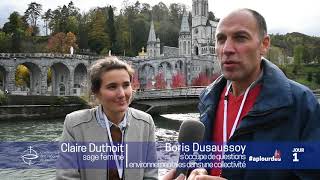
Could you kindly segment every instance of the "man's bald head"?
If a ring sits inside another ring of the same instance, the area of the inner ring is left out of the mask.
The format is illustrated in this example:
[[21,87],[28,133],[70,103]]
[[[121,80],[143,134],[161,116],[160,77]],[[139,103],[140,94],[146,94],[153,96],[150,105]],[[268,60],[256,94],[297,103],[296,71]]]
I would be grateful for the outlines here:
[[264,18],[261,14],[254,10],[246,8],[242,8],[244,9],[239,9],[231,12],[227,17],[230,15],[241,12],[247,12],[251,14],[255,20],[256,22],[257,27],[259,32],[258,31],[260,39],[263,39],[264,36],[267,35],[267,27],[266,22]]

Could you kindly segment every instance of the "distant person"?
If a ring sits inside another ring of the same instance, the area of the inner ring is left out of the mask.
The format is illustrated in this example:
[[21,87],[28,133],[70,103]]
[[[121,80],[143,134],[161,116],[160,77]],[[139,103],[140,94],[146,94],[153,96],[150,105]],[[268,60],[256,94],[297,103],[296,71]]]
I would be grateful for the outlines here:
[[[96,108],[77,111],[67,115],[65,121],[61,142],[108,142],[112,143],[116,141],[127,142],[134,142],[155,143],[155,126],[152,117],[148,114],[138,110],[128,107],[131,101],[132,93],[131,81],[133,76],[133,69],[126,63],[117,59],[116,57],[110,56],[105,59],[101,59],[94,63],[90,69],[91,89],[101,104]],[[93,180],[97,180],[108,179],[112,180],[123,179],[129,180],[158,179],[158,169],[125,169],[117,166],[117,169],[112,168],[102,169],[57,169],[57,179],[66,180],[72,179]],[[153,148],[141,156],[156,156],[156,152]],[[68,157],[62,156],[60,160],[65,161],[69,161]],[[114,130],[119,135],[114,135]]]
[[[320,138],[320,106],[316,98],[310,89],[298,83],[288,79],[279,68],[263,57],[267,52],[270,45],[270,38],[267,33],[267,28],[265,20],[258,12],[250,9],[240,9],[232,12],[219,21],[216,31],[216,53],[218,57],[222,71],[222,76],[210,85],[201,93],[199,107],[200,115],[200,119],[204,124],[206,128],[205,137],[205,141],[211,141],[216,143],[229,142],[299,142],[303,141],[310,142],[314,141],[319,142]],[[194,169],[191,173],[188,179],[207,180],[294,180],[299,179],[310,180],[320,179],[320,172],[308,170],[273,169],[265,170],[243,169]],[[164,180],[168,179],[172,179],[175,172],[172,170],[165,175]],[[177,179],[184,179],[183,175]]]

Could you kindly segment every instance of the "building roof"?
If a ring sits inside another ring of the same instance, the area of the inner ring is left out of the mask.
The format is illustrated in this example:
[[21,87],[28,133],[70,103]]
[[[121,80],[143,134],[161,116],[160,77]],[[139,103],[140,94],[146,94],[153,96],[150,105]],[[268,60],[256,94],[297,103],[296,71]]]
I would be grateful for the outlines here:
[[190,32],[190,30],[188,20],[188,16],[186,12],[186,10],[183,15],[181,24],[180,33],[185,32]]
[[149,33],[148,42],[156,42],[156,37],[155,33],[153,19],[151,22],[150,29]]

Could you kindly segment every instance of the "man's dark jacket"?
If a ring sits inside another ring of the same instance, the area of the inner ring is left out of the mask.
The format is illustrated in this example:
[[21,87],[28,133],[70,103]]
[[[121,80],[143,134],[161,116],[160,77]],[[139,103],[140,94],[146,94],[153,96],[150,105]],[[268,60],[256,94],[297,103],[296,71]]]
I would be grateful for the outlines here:
[[[263,76],[261,80],[262,86],[260,93],[257,98],[255,103],[250,111],[244,117],[236,129],[234,135],[230,138],[229,142],[307,142],[320,142],[320,105],[313,93],[306,87],[291,80],[287,79],[280,69],[266,59],[262,59]],[[316,171],[306,170],[276,170],[278,169],[266,170],[238,169],[223,169],[222,176],[230,180],[289,180],[302,179],[306,180],[313,179],[320,179],[320,169]],[[200,102],[198,107],[200,112],[200,119],[204,124],[206,128],[205,135],[205,141],[211,141],[213,136],[213,127],[215,119],[215,115],[221,93],[226,85],[226,78],[220,77],[203,91],[200,96]],[[318,156],[316,159],[319,160]]]

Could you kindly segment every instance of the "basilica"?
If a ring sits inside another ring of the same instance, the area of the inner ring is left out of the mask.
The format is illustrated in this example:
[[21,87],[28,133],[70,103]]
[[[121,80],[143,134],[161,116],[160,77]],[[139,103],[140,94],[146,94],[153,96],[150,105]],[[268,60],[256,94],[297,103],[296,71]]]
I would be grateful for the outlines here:
[[220,73],[220,68],[214,51],[215,45],[215,36],[214,36],[216,28],[218,22],[209,20],[208,17],[208,0],[192,0],[192,25],[190,28],[188,21],[188,13],[185,11],[182,19],[178,42],[178,47],[163,46],[162,52],[160,45],[161,40],[156,35],[153,21],[151,22],[147,45],[146,53],[136,57],[128,59],[138,74],[141,89],[144,88],[150,82],[154,83],[157,74],[162,73],[167,84],[167,88],[170,88],[172,81],[173,74],[179,73],[183,74],[187,85],[191,85],[194,78],[198,77],[200,73],[204,73],[210,77],[213,73]]

